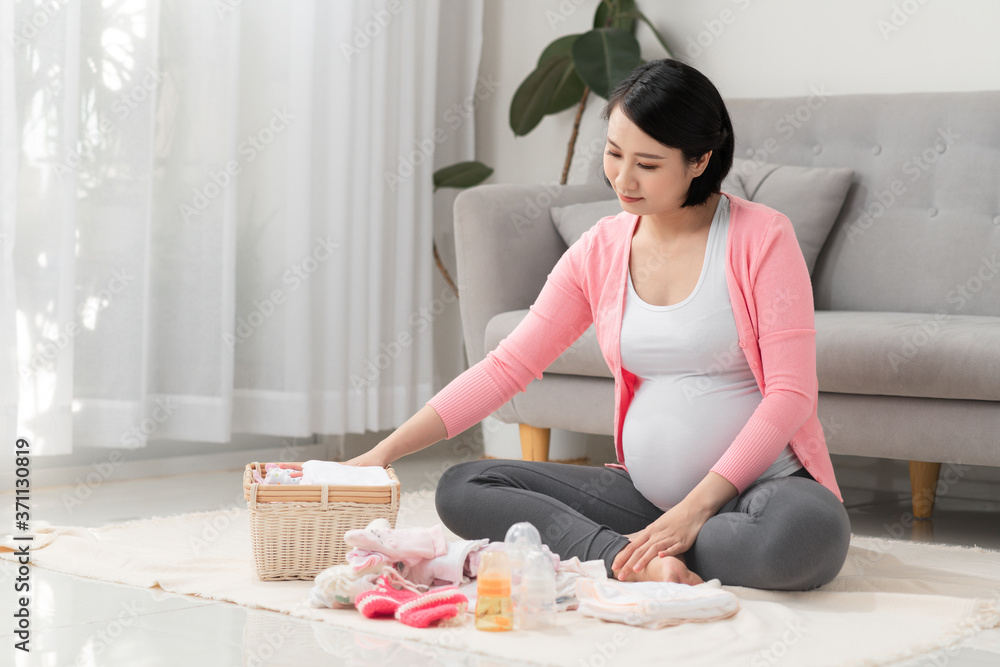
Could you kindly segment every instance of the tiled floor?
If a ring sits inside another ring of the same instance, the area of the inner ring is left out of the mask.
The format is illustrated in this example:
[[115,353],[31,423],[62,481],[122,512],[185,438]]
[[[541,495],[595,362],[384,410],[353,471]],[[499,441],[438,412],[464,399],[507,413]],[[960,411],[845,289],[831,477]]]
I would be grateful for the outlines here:
[[[108,665],[133,667],[171,665],[199,666],[350,665],[457,665],[487,667],[512,664],[438,649],[431,656],[419,645],[341,630],[322,623],[309,623],[280,614],[154,590],[113,585],[35,568],[32,572],[34,591],[30,656],[9,650],[14,641],[11,624],[14,567],[0,560],[0,617],[6,619],[0,627],[0,665],[12,664],[6,656],[16,653],[13,664],[37,667]],[[855,533],[905,539],[932,539],[939,542],[1000,549],[1000,469],[961,470],[951,475],[961,477],[943,490],[933,521],[915,523],[908,518],[905,463],[836,456],[836,465]],[[181,486],[175,478],[163,477],[101,484],[83,504],[74,504],[72,487],[57,487],[33,491],[32,515],[51,525],[79,525],[93,527],[134,519],[224,508],[235,502],[239,471],[188,476]],[[422,454],[398,461],[395,468],[408,489],[428,487],[442,470],[442,459]],[[997,654],[966,647],[957,655],[948,657],[948,667],[996,665]],[[6,527],[11,494],[0,494]],[[934,662],[917,660],[906,665],[930,665]],[[268,637],[280,637],[280,646],[273,646]]]

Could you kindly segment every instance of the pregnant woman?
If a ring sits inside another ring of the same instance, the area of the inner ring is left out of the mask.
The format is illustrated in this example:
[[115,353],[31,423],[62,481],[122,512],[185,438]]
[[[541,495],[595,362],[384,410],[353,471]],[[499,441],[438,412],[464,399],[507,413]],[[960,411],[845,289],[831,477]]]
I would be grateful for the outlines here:
[[594,323],[602,352],[615,378],[615,441],[618,464],[611,468],[506,460],[473,461],[450,467],[439,481],[435,502],[442,521],[461,538],[502,540],[511,524],[526,520],[537,526],[544,542],[563,558],[604,559],[609,575],[622,580],[656,580],[692,583],[717,577],[725,584],[784,590],[809,590],[836,577],[846,557],[851,531],[817,414],[814,312],[810,277],[789,220],[778,211],[719,191],[734,156],[733,126],[718,90],[704,75],[688,65],[667,59],[641,65],[613,91],[603,112],[608,124],[604,171],[621,204],[623,213],[599,221],[561,257],[523,322],[481,362],[461,374],[406,423],[370,451],[349,462],[358,465],[384,465],[470,427],[509,401]]

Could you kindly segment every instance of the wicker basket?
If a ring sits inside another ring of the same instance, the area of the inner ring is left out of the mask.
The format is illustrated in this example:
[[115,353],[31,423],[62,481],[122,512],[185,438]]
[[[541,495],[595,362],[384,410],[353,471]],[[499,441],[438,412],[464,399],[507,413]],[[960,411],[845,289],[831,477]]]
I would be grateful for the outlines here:
[[244,497],[247,498],[254,559],[259,579],[265,581],[294,580],[311,580],[328,567],[345,562],[347,547],[342,537],[347,530],[365,527],[376,518],[385,518],[395,528],[400,496],[400,483],[392,467],[386,467],[391,483],[384,486],[353,487],[320,485],[266,485],[253,482],[253,470],[265,477],[264,463],[254,462],[246,466],[243,478]]

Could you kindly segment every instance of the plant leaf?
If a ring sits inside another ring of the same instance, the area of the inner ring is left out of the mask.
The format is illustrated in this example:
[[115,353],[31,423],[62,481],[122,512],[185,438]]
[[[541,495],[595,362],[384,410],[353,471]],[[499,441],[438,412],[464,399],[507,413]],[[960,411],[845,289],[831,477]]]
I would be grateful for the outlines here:
[[585,85],[579,77],[572,62],[572,45],[581,34],[572,34],[556,39],[545,48],[539,58],[538,65],[540,66],[548,60],[561,57],[567,58],[566,63],[554,88],[552,98],[544,113],[546,115],[557,113],[578,104],[583,95]]
[[585,85],[577,73],[572,60],[568,60],[561,77],[556,85],[550,102],[545,112],[546,115],[557,113],[578,104],[583,96]]
[[478,161],[467,161],[453,164],[436,171],[433,175],[434,190],[444,187],[459,188],[468,188],[479,184],[493,173],[493,169]]
[[639,44],[632,34],[619,28],[601,28],[592,30],[579,37],[574,43],[572,49],[573,62],[580,78],[599,96],[606,99],[615,85],[625,78],[634,68],[642,64]]
[[667,57],[671,57],[671,50],[666,43],[663,37],[646,15],[637,8],[634,4],[628,15],[641,20],[647,25],[661,45],[666,53]]
[[[635,18],[638,18],[631,11],[636,9],[635,0],[610,0],[610,2],[603,1],[599,4],[595,13],[594,23],[593,28],[615,27],[623,29],[631,33],[634,32]],[[612,6],[615,11],[609,26],[608,19],[609,15],[612,11]]]
[[540,122],[548,108],[568,62],[572,64],[568,56],[556,56],[543,62],[524,80],[515,93],[511,102],[509,117],[510,126],[516,136],[524,136]]
[[578,33],[564,36],[553,41],[543,50],[537,62],[537,66],[541,65],[546,61],[552,58],[561,56],[572,57],[572,46],[576,39],[580,37],[582,33]]

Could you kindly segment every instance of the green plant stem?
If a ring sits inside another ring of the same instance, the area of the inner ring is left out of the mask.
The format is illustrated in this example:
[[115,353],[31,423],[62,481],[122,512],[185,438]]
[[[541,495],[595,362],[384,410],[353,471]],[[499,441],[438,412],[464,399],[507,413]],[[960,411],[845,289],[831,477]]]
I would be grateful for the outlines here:
[[585,87],[578,108],[569,142],[568,149],[560,182],[560,185],[565,185],[568,179],[568,175],[570,168],[581,121],[590,91],[589,87]]
[[433,254],[434,258],[443,278],[456,297],[460,295],[457,287],[451,278],[449,273],[443,263],[441,259],[436,244],[436,240],[432,244]]

